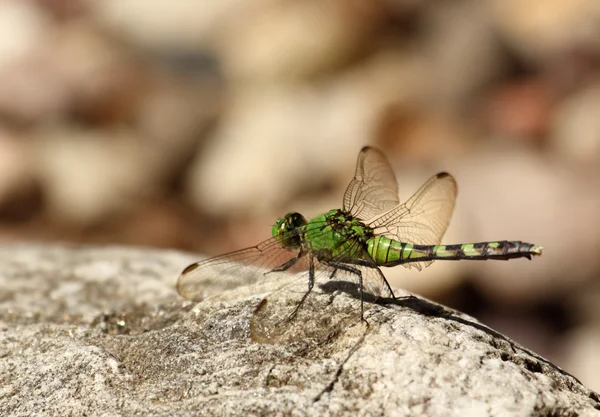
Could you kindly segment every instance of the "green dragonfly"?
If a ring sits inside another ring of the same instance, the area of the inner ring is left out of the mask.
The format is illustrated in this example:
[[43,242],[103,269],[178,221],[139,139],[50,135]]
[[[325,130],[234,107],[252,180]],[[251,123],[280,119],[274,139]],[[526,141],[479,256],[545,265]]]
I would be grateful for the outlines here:
[[[345,192],[341,209],[333,209],[308,221],[300,213],[291,212],[276,220],[272,228],[272,237],[256,246],[215,257],[188,266],[179,277],[177,287],[179,294],[188,299],[199,301],[247,285],[251,293],[270,292],[257,308],[251,320],[251,335],[256,340],[270,342],[311,335],[307,328],[318,329],[324,325],[341,324],[348,315],[347,303],[343,309],[335,301],[336,294],[345,286],[347,292],[353,292],[357,309],[360,302],[360,318],[364,321],[364,313],[373,303],[367,301],[383,298],[397,298],[380,268],[401,265],[418,269],[429,266],[435,259],[448,260],[504,260],[541,255],[543,247],[519,241],[497,241],[450,245],[440,245],[441,240],[447,228],[454,208],[457,191],[456,182],[450,174],[443,172],[432,177],[406,202],[400,204],[396,177],[384,154],[372,147],[364,147],[359,153],[355,175]],[[312,323],[310,310],[328,310],[325,323]]]

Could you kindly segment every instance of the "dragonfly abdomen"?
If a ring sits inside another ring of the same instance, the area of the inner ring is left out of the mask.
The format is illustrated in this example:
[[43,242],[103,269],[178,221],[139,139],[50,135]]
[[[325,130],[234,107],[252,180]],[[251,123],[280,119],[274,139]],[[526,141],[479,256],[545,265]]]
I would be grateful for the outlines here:
[[393,266],[404,263],[430,261],[438,259],[449,260],[460,260],[464,259],[477,260],[485,260],[489,259],[504,260],[515,258],[524,257],[529,259],[533,256],[540,255],[543,248],[529,243],[518,241],[507,241],[485,242],[451,245],[415,245],[394,240],[380,235],[368,240],[368,252],[378,266]]

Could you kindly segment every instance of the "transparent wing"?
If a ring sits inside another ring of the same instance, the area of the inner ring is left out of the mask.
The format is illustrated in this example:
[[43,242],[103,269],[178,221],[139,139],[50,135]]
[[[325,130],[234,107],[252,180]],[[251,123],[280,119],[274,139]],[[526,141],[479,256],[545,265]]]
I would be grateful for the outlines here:
[[343,202],[343,209],[359,219],[371,219],[382,213],[391,209],[399,204],[398,189],[396,178],[394,173],[386,158],[381,151],[370,147],[364,147],[360,152],[358,156],[355,176],[348,186],[345,192]]
[[[348,327],[360,324],[361,300],[359,280],[358,275],[331,265],[339,263],[361,272],[363,279],[364,312],[368,311],[378,298],[394,298],[393,293],[380,270],[357,241],[354,245],[349,245],[348,250],[336,259],[323,262],[314,259],[315,274],[313,290],[308,293],[309,271],[304,272],[290,283],[282,286],[263,300],[256,310],[251,320],[251,335],[254,341],[262,343],[287,343],[298,340],[322,340]],[[345,262],[349,253],[358,254],[364,258],[364,266]]]
[[[406,202],[370,221],[369,226],[373,228],[375,234],[380,234],[402,242],[421,245],[435,245],[439,244],[449,224],[454,208],[457,191],[456,181],[450,174],[443,172],[432,177]],[[414,267],[421,271],[422,266],[428,267],[433,261],[402,264],[406,267]]]
[[305,259],[300,259],[287,272],[269,272],[276,268],[280,267],[297,256],[299,251],[293,252],[286,250],[276,238],[270,238],[255,246],[215,257],[190,265],[179,276],[176,287],[181,296],[196,301],[200,301],[212,296],[219,295],[245,285],[252,287],[252,292],[260,292],[260,285],[272,285],[272,281],[276,281],[292,277],[291,273],[305,267]]

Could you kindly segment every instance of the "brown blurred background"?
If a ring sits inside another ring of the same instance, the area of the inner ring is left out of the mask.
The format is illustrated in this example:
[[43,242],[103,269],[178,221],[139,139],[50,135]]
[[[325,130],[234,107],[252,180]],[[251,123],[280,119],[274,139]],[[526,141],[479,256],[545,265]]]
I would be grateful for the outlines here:
[[421,273],[399,267],[383,271],[393,284],[467,312],[553,361],[600,391],[600,3],[596,0],[468,0],[446,1],[406,0],[234,0],[216,1],[102,0],[0,0],[0,242],[54,241],[138,245],[183,249],[212,255],[254,244],[268,236],[275,218],[295,209],[309,217],[340,206],[343,192],[353,174],[357,151],[366,144],[378,146],[388,155],[398,174],[402,201],[408,198],[428,177],[443,169],[452,173],[460,184],[457,206],[445,243],[508,239],[527,241],[545,246],[544,256],[531,262],[438,262]]

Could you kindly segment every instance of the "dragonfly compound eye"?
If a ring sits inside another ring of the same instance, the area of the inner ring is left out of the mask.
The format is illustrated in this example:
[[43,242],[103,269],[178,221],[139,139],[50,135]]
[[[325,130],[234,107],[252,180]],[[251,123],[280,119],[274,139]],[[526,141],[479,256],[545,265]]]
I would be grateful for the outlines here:
[[279,240],[280,243],[285,247],[289,249],[298,249],[301,245],[301,239],[297,229],[305,225],[306,221],[302,215],[296,212],[290,212],[282,219],[278,219],[272,229],[272,235]]
[[284,220],[287,223],[289,231],[305,225],[306,223],[306,219],[300,213],[294,212],[292,212],[287,214]]

